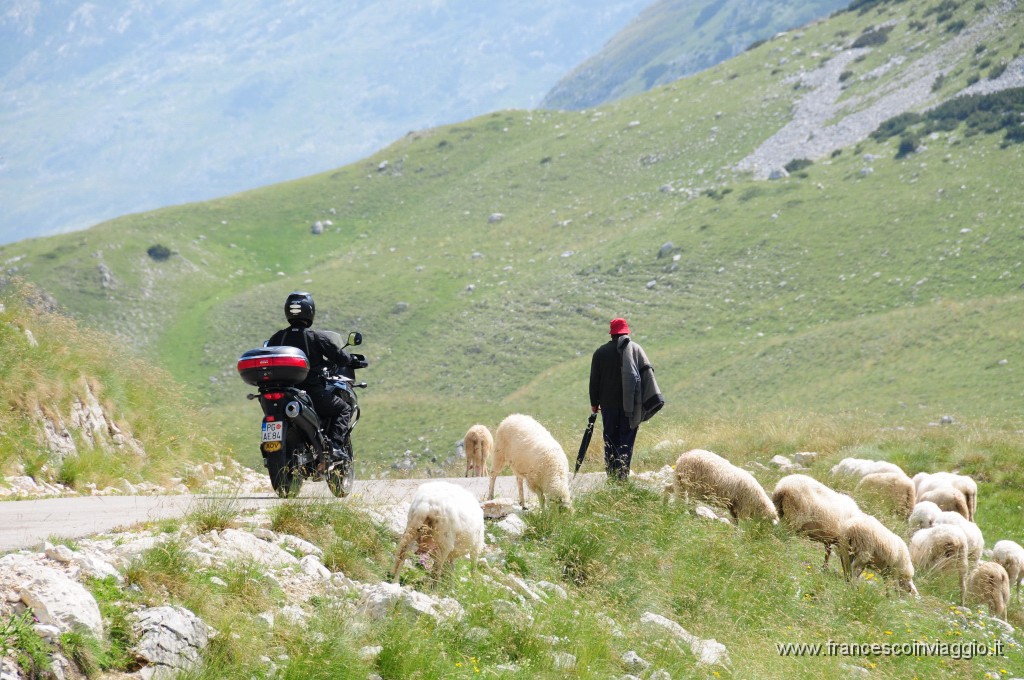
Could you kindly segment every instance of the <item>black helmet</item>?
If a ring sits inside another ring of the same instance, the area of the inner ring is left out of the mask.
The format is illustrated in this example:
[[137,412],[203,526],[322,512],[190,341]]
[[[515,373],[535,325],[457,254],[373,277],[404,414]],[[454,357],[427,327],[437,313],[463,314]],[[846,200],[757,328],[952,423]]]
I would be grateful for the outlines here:
[[310,327],[313,322],[315,314],[315,304],[311,295],[307,292],[296,291],[291,293],[287,298],[284,307],[286,319],[294,326]]

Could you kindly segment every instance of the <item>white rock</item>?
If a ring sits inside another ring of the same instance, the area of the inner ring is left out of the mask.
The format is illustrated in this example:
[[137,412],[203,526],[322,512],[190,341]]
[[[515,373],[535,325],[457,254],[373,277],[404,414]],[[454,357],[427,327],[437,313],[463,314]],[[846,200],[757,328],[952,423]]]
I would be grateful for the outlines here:
[[31,609],[40,623],[58,627],[63,632],[70,632],[77,626],[83,626],[99,639],[103,637],[103,622],[98,605],[93,597],[83,586],[57,570],[40,563],[34,556],[14,553],[0,558],[0,584],[4,584],[18,592],[23,603]]
[[383,646],[364,646],[359,651],[359,655],[362,660],[368,662],[375,662],[383,650]]
[[161,606],[142,610],[132,616],[132,629],[139,638],[132,651],[147,664],[139,674],[145,678],[166,678],[177,677],[180,671],[187,671],[196,667],[200,659],[200,653],[208,644],[213,631],[196,615],[183,607],[171,606]]
[[320,560],[316,555],[307,555],[299,560],[301,570],[306,574],[324,580],[331,580],[331,572]]
[[498,519],[506,517],[516,511],[519,506],[513,499],[504,497],[500,497],[493,499],[481,502],[481,506],[485,518],[492,519]]
[[698,665],[729,665],[729,659],[726,647],[713,639],[702,639],[690,633],[677,623],[662,616],[648,612],[642,615],[640,623],[650,628],[657,628],[667,632],[688,646],[697,659]]
[[515,514],[511,514],[494,525],[509,535],[515,537],[522,536],[526,531],[528,526],[522,518]]
[[188,544],[188,550],[200,558],[204,554],[213,555],[217,563],[230,563],[253,562],[271,567],[285,567],[299,564],[299,560],[279,546],[260,539],[250,532],[229,528],[219,532],[212,531],[204,535],[195,537]]
[[804,466],[810,466],[818,459],[818,452],[798,452],[793,455],[794,462],[799,465]]
[[385,583],[362,584],[359,605],[360,610],[374,620],[381,620],[391,615],[394,610],[400,608],[416,613],[429,615],[439,621],[443,621],[453,618],[459,621],[465,614],[459,602],[451,598],[437,599],[398,584]]
[[572,654],[565,652],[556,652],[552,654],[555,669],[563,671],[571,671],[576,668],[577,658]]
[[280,536],[279,542],[283,547],[290,548],[304,555],[315,555],[322,558],[323,553],[322,549],[308,541],[292,535],[285,534]]
[[623,654],[621,660],[625,669],[630,672],[635,673],[641,673],[650,667],[651,663],[647,661],[638,655],[636,651],[630,650]]

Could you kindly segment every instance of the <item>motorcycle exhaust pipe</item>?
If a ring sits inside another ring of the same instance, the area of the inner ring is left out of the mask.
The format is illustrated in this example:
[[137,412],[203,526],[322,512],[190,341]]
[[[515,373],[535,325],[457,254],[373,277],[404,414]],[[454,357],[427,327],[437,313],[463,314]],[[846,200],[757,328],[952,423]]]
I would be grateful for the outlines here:
[[285,410],[286,415],[290,418],[296,418],[300,413],[302,409],[300,404],[296,401],[291,401],[286,405]]

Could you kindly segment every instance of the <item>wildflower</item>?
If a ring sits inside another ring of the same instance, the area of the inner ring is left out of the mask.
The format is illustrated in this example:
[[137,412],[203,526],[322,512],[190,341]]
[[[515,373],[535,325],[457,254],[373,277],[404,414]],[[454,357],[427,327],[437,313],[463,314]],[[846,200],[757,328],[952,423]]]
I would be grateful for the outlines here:
[[893,634],[891,630],[886,630],[885,633],[885,635],[891,635]]

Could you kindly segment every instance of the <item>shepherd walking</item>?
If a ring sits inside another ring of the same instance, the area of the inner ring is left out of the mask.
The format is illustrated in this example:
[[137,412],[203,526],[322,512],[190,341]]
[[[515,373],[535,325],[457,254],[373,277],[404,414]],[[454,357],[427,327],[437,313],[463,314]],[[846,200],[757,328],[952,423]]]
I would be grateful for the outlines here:
[[589,389],[592,412],[602,414],[605,466],[609,478],[624,481],[628,479],[636,436],[640,423],[654,415],[665,404],[654,378],[653,369],[642,347],[630,339],[630,329],[625,318],[615,318],[610,321],[610,341],[599,347],[593,354],[590,374]]

